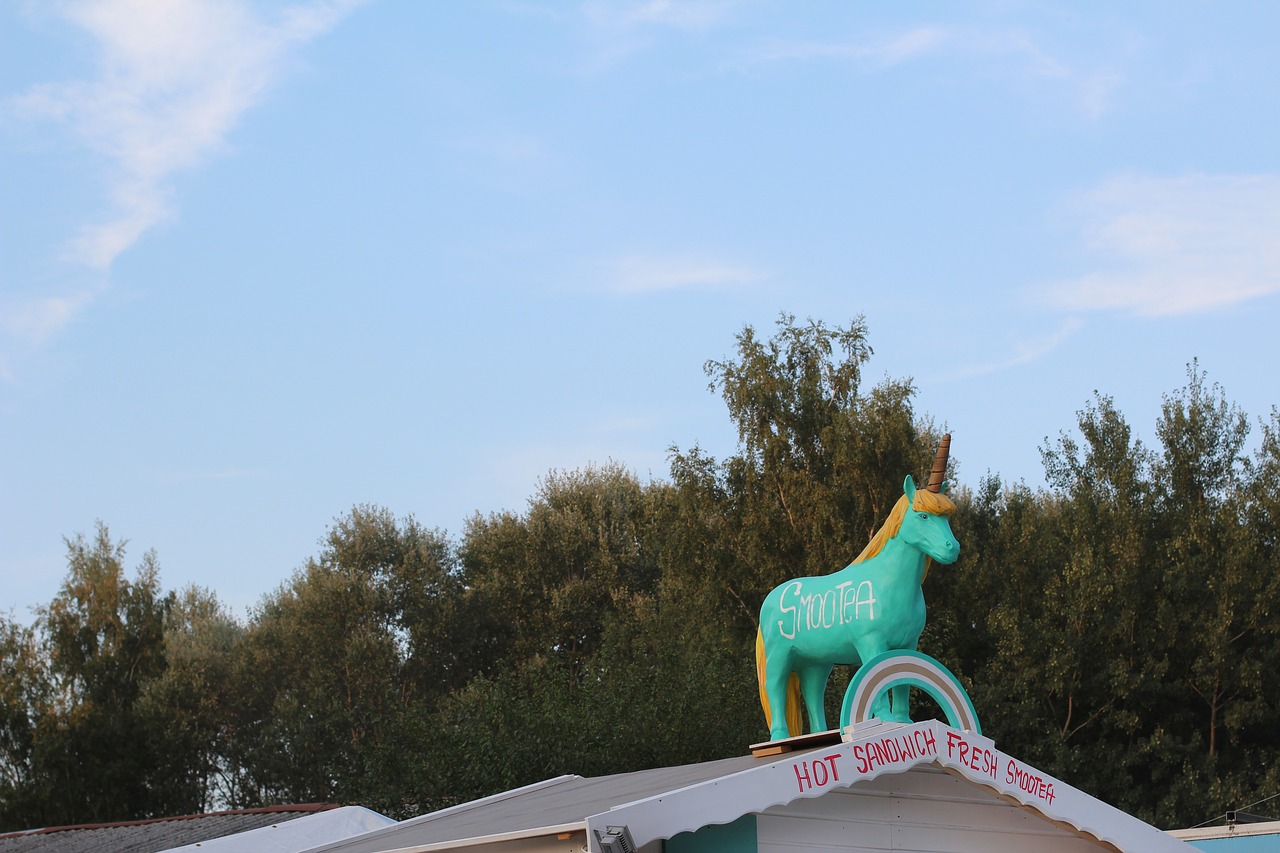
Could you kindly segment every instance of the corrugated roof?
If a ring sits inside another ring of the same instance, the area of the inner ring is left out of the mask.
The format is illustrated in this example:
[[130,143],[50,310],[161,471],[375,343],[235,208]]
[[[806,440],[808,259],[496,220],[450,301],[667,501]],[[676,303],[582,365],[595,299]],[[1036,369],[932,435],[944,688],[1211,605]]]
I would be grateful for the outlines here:
[[716,761],[596,777],[563,776],[412,819],[356,838],[317,848],[309,853],[315,853],[339,847],[346,853],[363,853],[386,850],[385,837],[394,833],[396,847],[413,847],[476,837],[526,832],[584,822],[588,816],[604,812],[621,803],[632,802],[758,766],[762,761],[749,755]]
[[325,803],[272,807],[136,821],[57,827],[0,835],[0,853],[155,853],[175,847],[213,839],[279,823],[334,808],[337,804]]

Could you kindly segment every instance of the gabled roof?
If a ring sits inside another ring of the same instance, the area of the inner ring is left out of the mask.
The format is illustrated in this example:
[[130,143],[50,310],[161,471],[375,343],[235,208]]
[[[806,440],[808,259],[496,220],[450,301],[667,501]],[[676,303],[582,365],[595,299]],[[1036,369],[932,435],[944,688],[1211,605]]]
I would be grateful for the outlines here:
[[351,837],[394,824],[394,819],[360,806],[345,806],[308,815],[286,822],[279,822],[263,827],[169,849],[162,853],[297,853],[315,846]]
[[388,850],[387,841],[392,838],[399,847],[454,843],[462,840],[514,836],[531,837],[585,829],[586,816],[608,810],[618,804],[632,802],[709,780],[713,780],[757,766],[760,762],[749,755],[710,762],[588,778],[575,775],[565,775],[428,814],[347,841],[316,848],[308,853],[339,849],[347,853]]
[[880,777],[902,776],[901,786],[927,792],[939,770],[967,784],[975,799],[1027,816],[1046,831],[1094,841],[1099,847],[1133,853],[1175,853],[1188,849],[1181,841],[996,749],[991,740],[931,720],[909,725],[877,723],[859,725],[840,742],[766,758],[746,756],[701,764],[628,773],[591,779],[567,775],[445,810],[310,851],[430,853],[453,848],[501,844],[514,851],[513,842],[539,838],[569,842],[576,850],[584,840],[592,853],[602,853],[600,838],[612,828],[625,827],[635,848],[707,826],[729,824],[748,814],[772,814],[801,800],[820,798],[837,790],[878,796],[884,787]]
[[0,853],[140,853],[156,853],[173,847],[204,841],[271,825],[339,807],[337,803],[314,803],[219,812],[166,818],[45,828],[0,835]]

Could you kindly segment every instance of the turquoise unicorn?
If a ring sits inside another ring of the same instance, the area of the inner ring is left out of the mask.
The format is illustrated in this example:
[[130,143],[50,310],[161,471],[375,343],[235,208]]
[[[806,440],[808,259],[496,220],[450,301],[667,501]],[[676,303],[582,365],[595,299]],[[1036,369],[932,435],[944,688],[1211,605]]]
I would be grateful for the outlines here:
[[[799,703],[802,694],[812,732],[827,730],[824,699],[826,685],[835,663],[854,666],[890,650],[915,650],[926,620],[926,608],[921,586],[931,561],[949,565],[958,558],[960,547],[951,530],[948,518],[956,505],[946,496],[943,479],[950,445],[950,434],[942,438],[927,487],[918,491],[910,474],[904,480],[904,493],[866,548],[847,568],[825,576],[792,579],[775,588],[762,604],[756,647],[757,672],[761,701],[772,741],[801,733]],[[872,717],[909,723],[909,685],[898,685],[882,696],[871,706]]]

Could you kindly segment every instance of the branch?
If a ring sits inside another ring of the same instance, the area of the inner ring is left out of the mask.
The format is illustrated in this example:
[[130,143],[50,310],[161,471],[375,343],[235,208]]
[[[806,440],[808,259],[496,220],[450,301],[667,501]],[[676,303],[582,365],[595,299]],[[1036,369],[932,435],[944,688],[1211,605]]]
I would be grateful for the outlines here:
[[738,594],[728,582],[723,583],[725,587],[739,604],[743,609],[748,618],[755,619],[758,614],[753,612],[752,610]]
[[1063,741],[1068,740],[1076,733],[1084,728],[1096,719],[1103,713],[1110,709],[1112,703],[1108,702],[1094,711],[1084,722],[1067,732],[1067,727],[1064,723],[1063,734]]
[[798,533],[794,519],[785,497],[780,481],[776,475],[773,476],[782,506],[787,515],[789,523],[792,528],[793,532]]

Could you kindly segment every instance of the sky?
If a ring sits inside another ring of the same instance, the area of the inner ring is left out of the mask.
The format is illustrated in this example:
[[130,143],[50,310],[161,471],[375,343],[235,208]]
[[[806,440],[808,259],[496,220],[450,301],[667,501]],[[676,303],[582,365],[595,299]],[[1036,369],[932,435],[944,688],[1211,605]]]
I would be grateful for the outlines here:
[[645,480],[668,478],[668,449],[698,446],[720,459],[738,449],[736,432],[703,367],[731,356],[744,325],[769,336],[782,312],[839,327],[864,316],[873,350],[863,389],[887,378],[912,380],[916,414],[952,431],[958,483],[974,487],[985,474],[1042,488],[1041,448],[1071,429],[1096,392],[1109,396],[1149,447],[1163,398],[1185,386],[1193,359],[1256,424],[1277,406],[1280,312],[1280,4],[1008,2],[905,3],[678,0],[436,2],[59,0],[0,4],[0,611],[22,622],[55,595],[66,574],[66,539],[105,523],[133,568],[154,549],[165,589],[206,586],[241,618],[319,550],[329,524],[358,504],[376,504],[457,538],[474,513],[523,512],[548,473],[617,461]]

